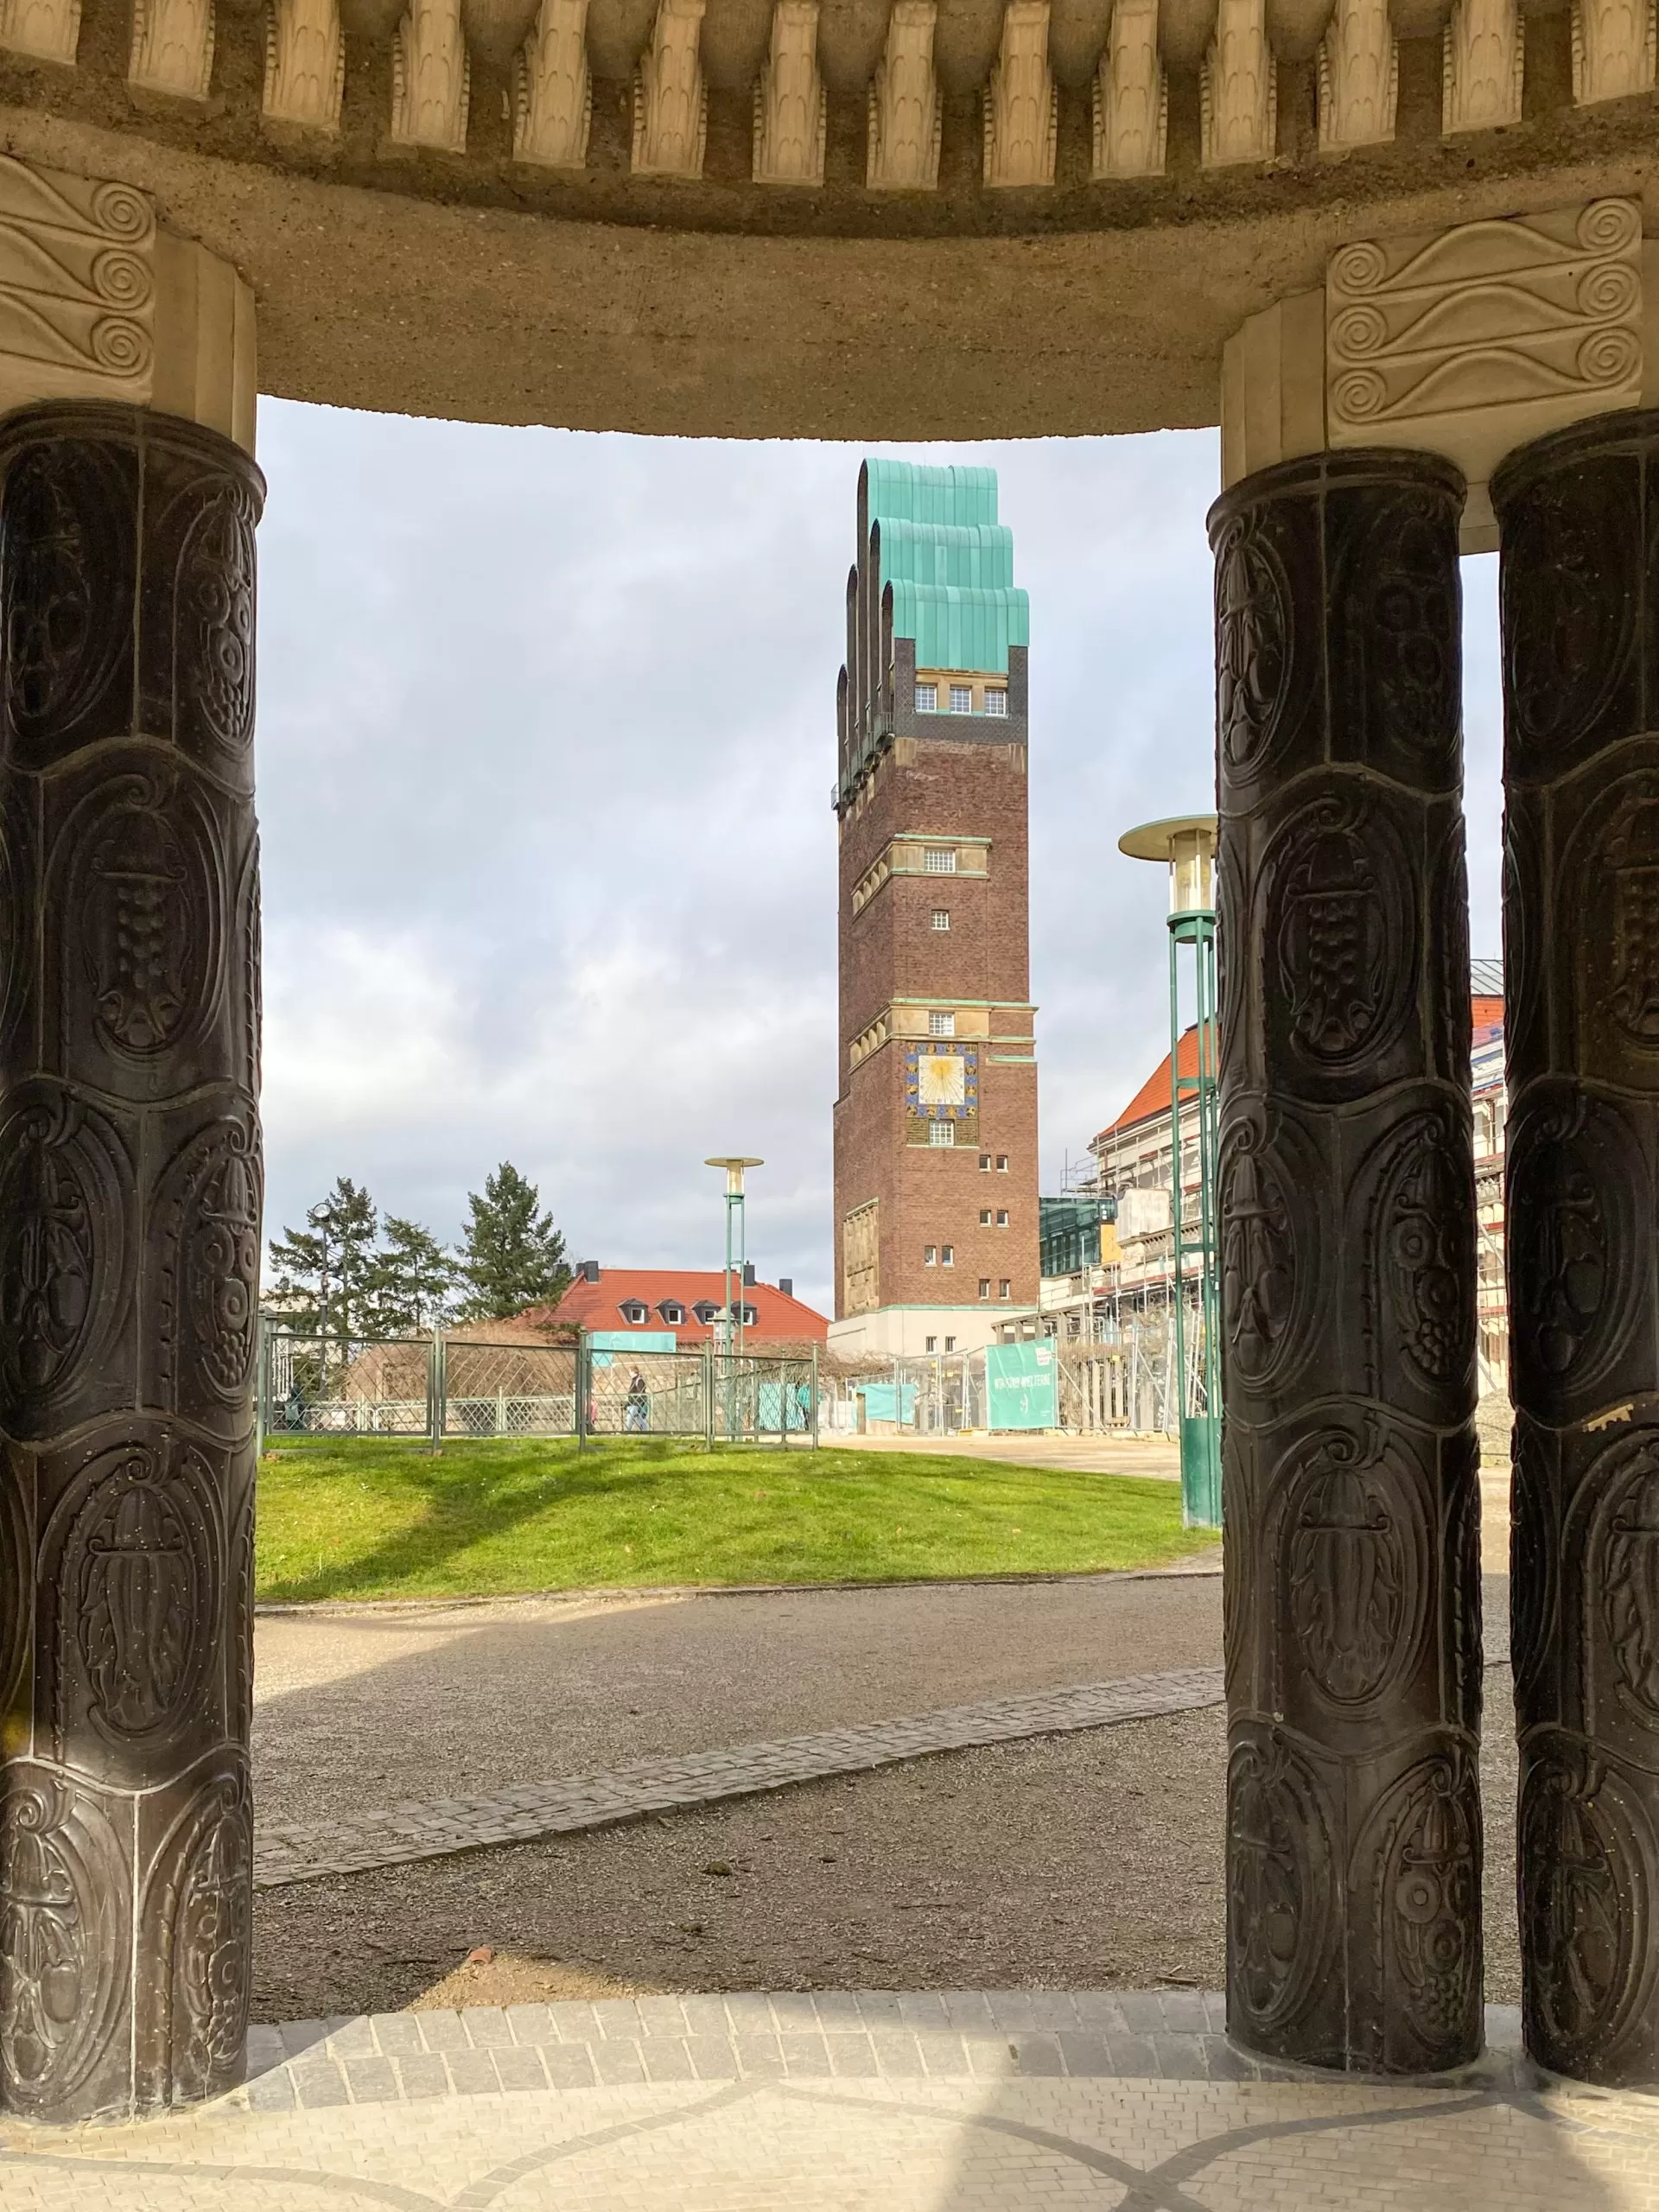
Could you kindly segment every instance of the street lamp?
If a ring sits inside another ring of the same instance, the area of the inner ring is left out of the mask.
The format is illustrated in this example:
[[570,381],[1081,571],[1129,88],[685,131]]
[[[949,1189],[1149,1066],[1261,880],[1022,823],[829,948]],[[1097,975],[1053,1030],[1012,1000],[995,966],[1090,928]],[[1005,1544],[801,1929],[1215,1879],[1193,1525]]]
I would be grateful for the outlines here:
[[[1197,815],[1153,822],[1127,832],[1118,844],[1128,857],[1164,862],[1169,872],[1169,985],[1172,1126],[1172,1217],[1175,1318],[1175,1363],[1184,1517],[1186,1526],[1221,1526],[1219,1303],[1216,1206],[1217,1029],[1215,889],[1216,816]],[[1198,1219],[1189,1225],[1183,1212],[1181,1112],[1189,1098],[1196,1106],[1198,1144]],[[1197,1047],[1193,1071],[1184,1076],[1180,1065],[1183,948],[1191,948]],[[1198,1353],[1189,1382],[1186,1358],[1185,1287],[1188,1256],[1197,1257]]]
[[[735,1332],[735,1352],[741,1357],[743,1340],[741,1281],[746,1259],[746,1238],[744,1198],[744,1170],[765,1164],[755,1156],[718,1156],[707,1159],[705,1164],[726,1171],[725,1256],[722,1309],[725,1344],[728,1353],[734,1349],[734,1328]],[[734,1406],[736,1371],[728,1360],[727,1431],[730,1441]],[[733,1280],[734,1250],[740,1288],[735,1318],[733,1310]]]

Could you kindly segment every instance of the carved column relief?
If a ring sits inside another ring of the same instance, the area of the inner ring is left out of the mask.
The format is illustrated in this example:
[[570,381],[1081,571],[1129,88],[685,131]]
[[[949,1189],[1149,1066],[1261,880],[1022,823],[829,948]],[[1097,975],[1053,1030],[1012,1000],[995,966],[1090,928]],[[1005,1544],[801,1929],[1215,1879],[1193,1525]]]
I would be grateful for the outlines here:
[[770,54],[754,87],[753,176],[756,183],[822,185],[823,179],[827,106],[825,88],[817,66],[818,0],[778,0],[773,11]]
[[539,14],[514,62],[514,157],[550,167],[579,168],[586,165],[593,102],[591,77],[586,47],[588,0],[542,0]]
[[134,0],[128,79],[134,86],[198,101],[205,101],[209,94],[215,36],[214,0]]
[[1505,722],[1504,924],[1507,1003],[1509,1292],[1516,1417],[1512,1541],[1512,1639],[1521,1770],[1518,1829],[1524,2027],[1529,2050],[1551,2069],[1597,2083],[1650,2085],[1659,2072],[1659,1286],[1653,1222],[1659,1166],[1659,753],[1651,702],[1659,682],[1659,596],[1650,560],[1652,518],[1659,503],[1659,412],[1635,410],[1592,418],[1520,449],[1494,475],[1491,493],[1500,526]]
[[1116,0],[1094,86],[1094,145],[1092,173],[1095,177],[1162,175],[1165,163],[1167,126],[1167,88],[1157,41],[1158,0]]
[[1058,91],[1048,60],[1049,0],[1008,0],[1004,10],[1000,53],[983,96],[983,178],[988,187],[1048,185],[1054,181],[1058,121]]
[[1522,113],[1524,28],[1517,0],[1455,0],[1443,35],[1443,130],[1447,133],[1516,124]]
[[1319,48],[1318,60],[1318,119],[1319,148],[1329,151],[1391,141],[1394,137],[1398,83],[1398,46],[1391,28],[1387,0],[1338,0]]
[[12,412],[0,426],[0,2107],[51,2122],[137,2116],[227,2089],[241,2075],[251,1970],[251,1842],[245,1655],[251,1627],[252,1382],[261,1226],[256,978],[257,876],[252,773],[255,531],[264,487],[247,455],[216,433],[136,407],[67,401]]
[[875,71],[869,93],[866,185],[872,188],[931,190],[938,187],[943,112],[933,59],[937,7],[934,0],[895,0],[883,56]]
[[1270,159],[1275,151],[1277,109],[1276,65],[1265,29],[1265,0],[1219,0],[1216,29],[1201,68],[1201,138],[1203,163],[1209,167]]
[[339,132],[345,69],[344,45],[338,0],[271,0],[267,13],[267,36],[263,113],[269,119],[335,136]]
[[1314,2064],[1409,2074],[1465,2063],[1481,2045],[1478,1516],[1468,942],[1460,788],[1459,472],[1436,457],[1379,450],[1291,460],[1243,480],[1215,505],[1221,985],[1219,1173],[1228,1759],[1228,2030],[1249,2050]]
[[1656,73],[1656,11],[1655,0],[1573,0],[1571,13],[1573,90],[1576,103],[1586,105],[1648,92],[1654,88]]
[[80,0],[0,0],[0,48],[35,58],[73,65],[76,58],[81,16]]
[[698,179],[702,176],[707,128],[707,90],[698,52],[706,0],[659,0],[651,45],[639,61],[635,78],[632,167],[634,174]]
[[394,33],[391,137],[396,143],[458,153],[465,152],[470,92],[470,59],[461,17],[460,0],[412,0]]

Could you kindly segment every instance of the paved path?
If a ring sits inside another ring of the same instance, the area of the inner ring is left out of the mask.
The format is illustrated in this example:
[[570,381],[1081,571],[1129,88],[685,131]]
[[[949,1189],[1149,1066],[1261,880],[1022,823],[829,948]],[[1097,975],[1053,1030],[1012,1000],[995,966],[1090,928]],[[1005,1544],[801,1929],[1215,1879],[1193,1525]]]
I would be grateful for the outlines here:
[[1659,2205],[1659,2119],[1649,2101],[1546,2082],[1516,2053],[1514,2015],[1488,2012],[1489,2056],[1468,2074],[1430,2085],[1298,2076],[1244,2060],[1223,2040],[1218,1999],[1171,1993],[696,1997],[391,2016],[255,2031],[250,2085],[207,2109],[131,2129],[55,2132],[0,2124],[0,2201],[15,2212],[1057,2212],[1071,2206],[1108,2212],[1637,2212]]
[[1017,1465],[1178,1480],[1180,1474],[1179,1446],[1171,1439],[1105,1433],[1094,1435],[1032,1433],[887,1435],[825,1433],[822,1441],[837,1447],[974,1458]]
[[329,1606],[261,1615],[256,1625],[255,1782],[260,1822],[283,1830],[437,1797],[490,1797],[518,1785],[890,1719],[938,1708],[1220,1662],[1221,1579],[1209,1571],[1198,1575],[1103,1576],[1052,1583],[941,1584],[753,1593],[497,1600],[486,1605]]
[[261,1827],[256,1851],[255,1885],[263,1889],[577,1832],[673,1808],[702,1805],[943,1752],[1039,1735],[1073,1732],[1220,1704],[1224,1695],[1222,1669],[1210,1667],[1087,1684],[772,1742],[755,1743],[679,1759],[652,1761],[553,1783],[520,1784],[491,1796],[408,1802],[350,1819],[286,1828]]

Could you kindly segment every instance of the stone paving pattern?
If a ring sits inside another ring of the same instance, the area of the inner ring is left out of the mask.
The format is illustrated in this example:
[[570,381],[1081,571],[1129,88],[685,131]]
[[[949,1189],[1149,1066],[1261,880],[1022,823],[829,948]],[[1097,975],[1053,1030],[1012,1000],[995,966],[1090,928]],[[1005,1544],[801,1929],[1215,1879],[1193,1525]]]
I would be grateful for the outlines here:
[[1071,1732],[1217,1705],[1224,1696],[1221,1668],[1194,1668],[995,1699],[900,1719],[676,1758],[643,1761],[585,1776],[514,1786],[489,1796],[440,1797],[339,1821],[263,1831],[256,1840],[255,1886],[264,1889],[561,1834],[880,1766],[936,1753],[1043,1734]]
[[1649,2101],[1552,2084],[1516,2054],[1516,2015],[1488,2010],[1489,2056],[1455,2078],[1389,2084],[1258,2067],[1225,2045],[1217,1995],[1164,1993],[856,1993],[667,1997],[295,2024],[254,2031],[255,2079],[211,2107],[125,2130],[44,2130],[0,2122],[0,2200],[9,2212],[1050,2212],[1073,2206],[1109,2212],[1646,2212],[1659,2206],[1659,2112]]

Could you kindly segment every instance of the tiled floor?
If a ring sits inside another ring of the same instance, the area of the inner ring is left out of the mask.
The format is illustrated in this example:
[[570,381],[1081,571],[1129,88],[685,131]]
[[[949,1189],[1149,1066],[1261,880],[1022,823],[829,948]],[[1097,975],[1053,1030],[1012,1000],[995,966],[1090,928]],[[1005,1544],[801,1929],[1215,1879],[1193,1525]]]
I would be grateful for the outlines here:
[[1426,2086],[1313,2079],[1251,2066],[1224,2044],[1217,1999],[1170,1993],[673,1997],[305,2024],[256,2031],[249,2086],[209,2108],[130,2130],[65,2133],[0,2127],[0,2202],[8,2212],[365,2212],[373,2206],[410,2212],[992,2212],[992,2208],[1111,2208],[1111,2212],[1306,2212],[1325,2207],[1393,2212],[1620,2212],[1659,2206],[1659,2105],[1544,2082],[1516,2055],[1514,2015],[1489,2015],[1490,2054],[1464,2077]]

